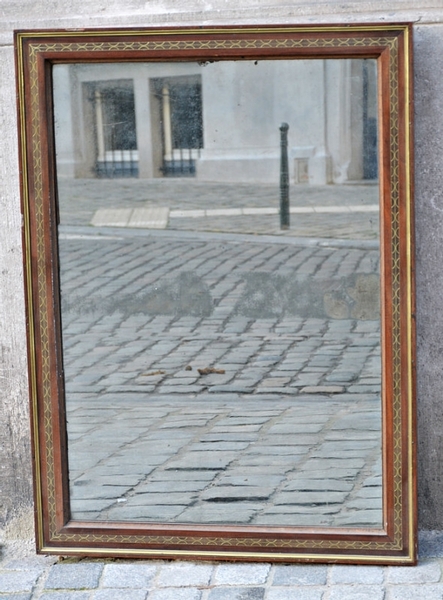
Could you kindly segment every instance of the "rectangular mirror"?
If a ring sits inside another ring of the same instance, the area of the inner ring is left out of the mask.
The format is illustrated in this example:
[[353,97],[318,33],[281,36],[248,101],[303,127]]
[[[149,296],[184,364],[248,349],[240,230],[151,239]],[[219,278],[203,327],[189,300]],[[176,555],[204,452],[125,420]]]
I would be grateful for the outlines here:
[[67,554],[249,560],[405,563],[415,562],[414,357],[410,127],[410,26],[384,26],[282,27],[147,30],[143,31],[22,32],[16,33],[30,375],[38,545],[39,551]]

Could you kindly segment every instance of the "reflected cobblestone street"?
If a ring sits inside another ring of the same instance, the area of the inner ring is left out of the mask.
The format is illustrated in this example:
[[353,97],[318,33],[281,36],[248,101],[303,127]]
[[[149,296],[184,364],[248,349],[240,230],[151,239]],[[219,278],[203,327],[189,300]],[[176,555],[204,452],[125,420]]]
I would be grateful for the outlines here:
[[[306,237],[275,235],[270,215],[258,215],[264,235],[237,234],[242,216],[229,215],[177,220],[185,229],[171,228],[171,218],[166,230],[96,227],[86,227],[99,207],[91,194],[87,211],[72,225],[72,214],[62,208],[60,235],[62,305],[72,514],[75,519],[126,520],[274,525],[381,526],[381,441],[378,243],[369,233],[341,240],[343,211],[316,215]],[[358,230],[369,232],[377,214],[369,211],[353,215],[361,221]],[[354,207],[357,193],[348,186],[344,196]],[[354,186],[365,190],[367,202],[373,201],[374,186]],[[313,231],[328,231],[332,237],[313,238]],[[240,201],[221,196],[226,207]],[[330,206],[347,206],[332,196]],[[249,201],[257,204],[258,193]],[[176,195],[176,204],[185,202]]]

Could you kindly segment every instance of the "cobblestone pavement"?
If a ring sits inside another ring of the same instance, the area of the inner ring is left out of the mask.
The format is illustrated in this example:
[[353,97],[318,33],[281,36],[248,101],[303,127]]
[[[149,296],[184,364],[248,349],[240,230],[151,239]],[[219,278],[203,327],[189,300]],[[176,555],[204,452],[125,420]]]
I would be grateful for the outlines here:
[[[292,186],[290,194],[291,210],[300,211],[321,207],[333,211],[320,218],[314,212],[291,214],[291,228],[283,232],[279,226],[279,185],[228,184],[201,182],[190,179],[122,179],[118,180],[66,179],[59,180],[60,211],[62,224],[77,225],[89,225],[98,209],[128,209],[142,207],[159,207],[171,209],[171,215],[184,211],[182,217],[169,218],[168,228],[183,231],[213,231],[237,233],[268,234],[286,237],[300,236],[350,239],[361,238],[378,239],[379,228],[377,211],[372,208],[378,205],[378,186],[372,183],[318,186],[302,185]],[[255,214],[241,215],[225,214],[227,209],[234,209],[234,213],[239,209],[274,209],[275,214]],[[193,210],[197,211],[221,209],[222,214],[202,216],[198,218],[185,217]],[[359,212],[348,212],[350,207]]]
[[98,235],[68,228],[61,231],[61,271],[72,507],[74,518],[184,522],[377,526],[381,523],[380,404],[380,364],[378,286],[378,252],[370,240],[330,248],[291,239],[290,243],[259,236],[196,234],[188,238],[180,232],[145,232],[97,230]]
[[246,600],[441,600],[443,596],[441,532],[436,544],[433,532],[422,532],[422,558],[417,567],[348,566],[344,565],[284,565],[229,563],[194,563],[158,561],[140,561],[66,560],[58,563],[54,558],[32,556],[14,548],[12,552],[7,549],[0,560],[0,599],[13,600]]

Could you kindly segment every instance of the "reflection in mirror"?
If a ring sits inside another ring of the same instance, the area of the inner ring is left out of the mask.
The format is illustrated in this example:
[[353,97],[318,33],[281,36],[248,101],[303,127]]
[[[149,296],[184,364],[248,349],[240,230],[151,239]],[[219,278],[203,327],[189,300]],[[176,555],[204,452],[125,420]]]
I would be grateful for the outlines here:
[[377,155],[377,90],[376,61],[372,59],[288,60],[54,65],[53,70],[58,193],[60,218],[59,239],[62,319],[71,508],[72,518],[81,520],[354,527],[382,527],[379,197]]

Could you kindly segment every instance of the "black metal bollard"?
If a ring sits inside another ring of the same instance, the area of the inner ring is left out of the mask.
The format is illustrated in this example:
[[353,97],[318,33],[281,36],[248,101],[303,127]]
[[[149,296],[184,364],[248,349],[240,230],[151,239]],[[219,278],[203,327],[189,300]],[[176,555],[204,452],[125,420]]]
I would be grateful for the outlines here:
[[289,196],[289,176],[288,153],[288,133],[289,125],[286,123],[282,123],[280,127],[280,147],[281,151],[280,170],[280,229],[289,229],[290,223]]

